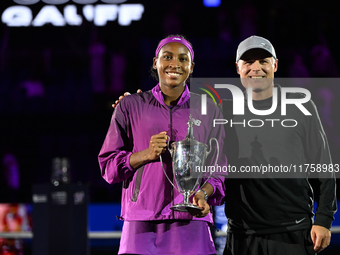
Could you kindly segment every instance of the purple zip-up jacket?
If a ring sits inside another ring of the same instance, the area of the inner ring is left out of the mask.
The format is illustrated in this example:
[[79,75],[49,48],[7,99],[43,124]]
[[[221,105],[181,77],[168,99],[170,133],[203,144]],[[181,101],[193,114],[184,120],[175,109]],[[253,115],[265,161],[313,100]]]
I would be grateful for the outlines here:
[[[218,125],[213,129],[212,124],[213,119],[223,119],[222,114],[218,107],[208,100],[207,115],[201,115],[200,95],[191,94],[186,86],[177,105],[170,107],[165,104],[159,84],[150,91],[134,94],[123,98],[114,111],[106,137],[98,157],[102,176],[109,184],[123,182],[121,217],[125,220],[132,221],[166,220],[175,219],[190,219],[199,220],[188,213],[174,212],[169,208],[175,204],[183,202],[183,195],[173,188],[164,173],[159,159],[149,163],[137,169],[133,169],[129,162],[131,154],[148,148],[151,136],[166,130],[171,141],[180,141],[186,137],[188,125],[189,114],[195,119],[194,131],[195,139],[208,145],[210,137],[215,137],[219,141],[220,149],[218,164],[222,166],[227,164],[226,156],[222,153],[223,149],[224,133],[223,125]],[[209,198],[209,205],[219,205],[223,203],[224,193],[224,180],[220,178],[211,178],[207,181],[213,186],[214,192]],[[173,180],[171,154],[167,151],[162,154],[163,165],[169,177]],[[210,165],[214,164],[216,144],[212,143],[212,150],[206,162]],[[212,216],[210,212],[206,217],[198,219],[212,222]]]

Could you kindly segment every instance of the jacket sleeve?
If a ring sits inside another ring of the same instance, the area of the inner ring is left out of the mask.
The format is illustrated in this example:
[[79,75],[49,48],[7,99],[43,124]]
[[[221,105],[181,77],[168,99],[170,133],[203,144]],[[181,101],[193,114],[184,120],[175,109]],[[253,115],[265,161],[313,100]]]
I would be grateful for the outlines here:
[[128,112],[126,109],[126,100],[122,100],[118,105],[114,111],[112,117],[110,125],[103,144],[99,154],[98,159],[102,177],[110,184],[120,182],[131,177],[136,171],[131,167],[130,162],[130,157],[132,153],[132,134],[129,134],[129,123]]
[[317,206],[314,224],[322,226],[330,229],[332,222],[334,219],[334,215],[337,209],[336,190],[336,182],[334,169],[331,158],[327,138],[322,126],[316,107],[311,100],[310,103],[307,107],[313,116],[308,117],[306,128],[307,134],[305,138],[305,145],[306,157],[308,165],[315,164],[315,169],[310,174],[310,178],[315,178],[318,191],[315,199],[317,202]]
[[[225,136],[224,125],[217,125],[211,129],[210,138],[216,138],[218,142],[219,146],[219,155],[217,155],[216,145],[215,141],[211,143],[211,151],[212,157],[208,158],[207,162],[212,166],[214,165],[217,157],[217,165],[220,167],[216,167],[215,171],[207,182],[213,186],[214,190],[213,195],[209,196],[208,203],[211,205],[221,205],[224,203],[225,191],[225,184],[224,180],[227,176],[227,172],[225,172],[221,169],[226,169],[222,167],[227,167],[227,159],[226,155],[223,150],[224,146]],[[214,111],[212,114],[214,117],[214,119],[223,119],[222,113],[219,107],[208,107],[214,109]]]

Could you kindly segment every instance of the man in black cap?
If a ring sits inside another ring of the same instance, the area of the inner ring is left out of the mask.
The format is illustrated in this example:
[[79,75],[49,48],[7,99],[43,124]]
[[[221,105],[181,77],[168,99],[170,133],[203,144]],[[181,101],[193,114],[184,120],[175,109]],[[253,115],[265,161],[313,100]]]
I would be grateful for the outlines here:
[[[265,176],[257,176],[226,180],[226,187],[225,212],[228,219],[228,230],[227,241],[224,254],[233,255],[260,254],[314,254],[326,248],[330,242],[330,229],[336,209],[335,184],[334,172],[329,172],[317,177],[317,183],[320,190],[319,196],[315,198],[318,202],[314,220],[313,207],[314,196],[307,174],[285,178],[276,178],[275,173],[269,178],[260,178]],[[264,121],[270,119],[271,123],[258,127],[235,125],[226,132],[226,145],[232,150],[227,153],[229,165],[246,166],[302,166],[323,165],[332,166],[327,140],[313,102],[309,101],[303,105],[312,115],[305,116],[296,105],[288,105],[285,118],[297,121],[290,127],[274,124],[274,120],[282,119],[280,103],[281,97],[281,87],[273,84],[274,74],[278,68],[278,60],[273,46],[267,39],[257,36],[251,36],[240,43],[237,50],[236,67],[242,84],[245,88],[245,115],[232,115],[232,103],[223,102],[223,111],[226,119],[232,119],[235,124],[255,118]],[[247,101],[249,88],[251,88],[252,104],[255,109],[264,111],[270,109],[272,105],[273,91],[277,92],[278,107],[272,114],[261,116],[255,115],[249,110]],[[287,95],[291,99],[300,99],[304,96],[299,93],[292,93]]]

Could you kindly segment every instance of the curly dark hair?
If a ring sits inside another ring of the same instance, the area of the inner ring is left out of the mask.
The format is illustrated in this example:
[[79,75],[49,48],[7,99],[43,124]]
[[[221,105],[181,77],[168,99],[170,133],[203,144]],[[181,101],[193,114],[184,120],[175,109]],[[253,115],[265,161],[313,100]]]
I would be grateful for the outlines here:
[[[151,76],[152,77],[158,81],[159,81],[159,79],[157,69],[154,69],[152,65],[149,71]],[[165,38],[174,37],[180,37],[188,41],[190,45],[193,49],[192,43],[191,45],[191,42],[189,42],[184,35],[176,34],[172,35],[169,35],[164,38],[165,40]],[[191,76],[193,74],[190,74],[190,78]],[[160,41],[158,44],[159,46]]]

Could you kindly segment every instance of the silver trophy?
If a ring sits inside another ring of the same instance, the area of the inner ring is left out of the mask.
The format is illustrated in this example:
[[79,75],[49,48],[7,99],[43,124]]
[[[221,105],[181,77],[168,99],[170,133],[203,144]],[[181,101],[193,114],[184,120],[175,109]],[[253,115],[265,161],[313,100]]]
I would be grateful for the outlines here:
[[208,146],[194,139],[193,122],[190,115],[190,119],[188,122],[188,128],[187,135],[185,139],[171,144],[171,149],[169,149],[172,159],[173,173],[177,187],[175,186],[166,173],[162,162],[162,158],[160,158],[164,173],[169,181],[184,197],[183,203],[177,204],[171,207],[171,209],[176,211],[197,213],[201,211],[202,209],[195,205],[189,202],[190,196],[206,183],[211,176],[212,172],[211,172],[204,183],[200,185],[203,174],[207,173],[206,171],[202,171],[207,157],[211,151],[211,143],[213,139],[216,143],[217,149],[215,164],[216,167],[219,153],[219,145],[216,138],[209,139],[210,149],[208,152]]

